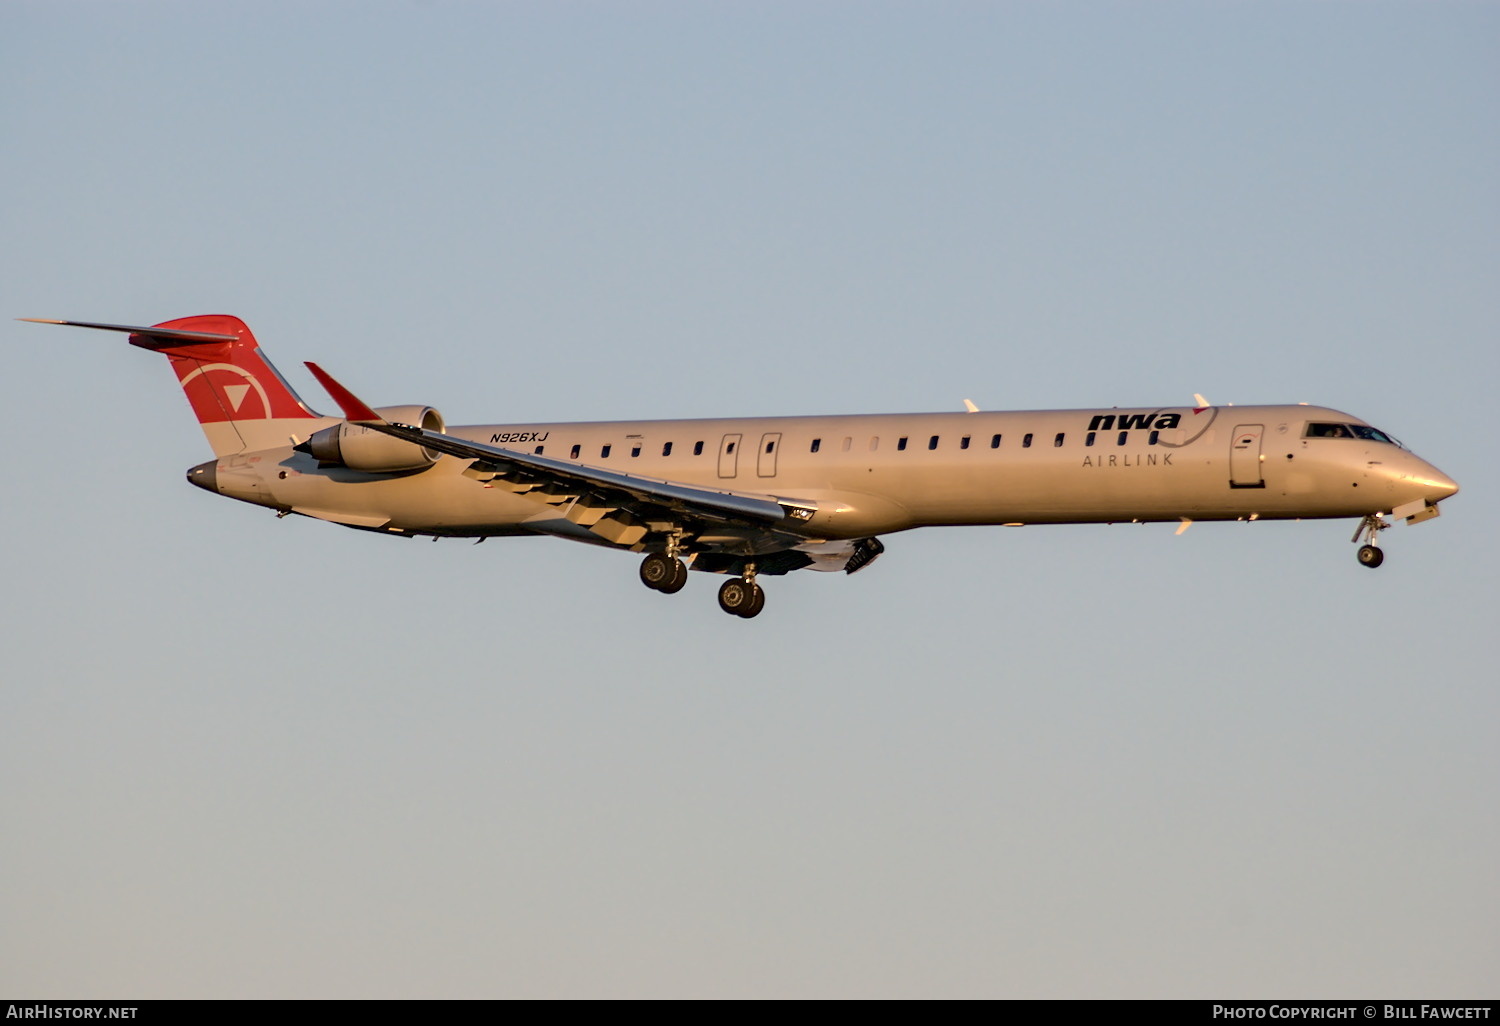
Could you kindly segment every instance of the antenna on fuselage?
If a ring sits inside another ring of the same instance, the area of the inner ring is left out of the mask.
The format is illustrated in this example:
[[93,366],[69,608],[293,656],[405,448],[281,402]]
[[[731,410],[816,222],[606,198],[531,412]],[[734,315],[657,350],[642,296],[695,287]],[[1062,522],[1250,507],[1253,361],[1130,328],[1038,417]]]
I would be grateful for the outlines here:
[[971,413],[975,413],[979,412],[979,408],[975,405],[973,401],[969,399],[964,399],[963,403],[967,412]]

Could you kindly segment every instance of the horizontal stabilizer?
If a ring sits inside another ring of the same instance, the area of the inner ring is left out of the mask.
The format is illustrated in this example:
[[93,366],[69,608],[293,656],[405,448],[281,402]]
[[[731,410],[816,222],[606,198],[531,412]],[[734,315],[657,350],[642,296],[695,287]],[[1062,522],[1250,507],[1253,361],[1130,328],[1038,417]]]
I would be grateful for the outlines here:
[[122,332],[160,341],[163,347],[195,342],[234,342],[240,340],[235,335],[145,326],[119,325],[54,319],[20,318],[18,320],[34,323],[53,324]]

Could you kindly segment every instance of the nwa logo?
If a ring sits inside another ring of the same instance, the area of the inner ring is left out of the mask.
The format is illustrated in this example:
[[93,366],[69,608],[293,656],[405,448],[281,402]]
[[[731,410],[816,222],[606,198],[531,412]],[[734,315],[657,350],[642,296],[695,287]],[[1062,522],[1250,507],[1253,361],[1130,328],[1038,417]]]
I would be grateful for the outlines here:
[[1104,414],[1092,416],[1088,426],[1088,431],[1130,430],[1141,429],[1165,430],[1179,427],[1181,415],[1177,413],[1145,413],[1143,414]]
[[266,419],[271,417],[272,403],[263,385],[246,369],[228,363],[199,364],[181,376],[180,383],[200,421],[206,423]]

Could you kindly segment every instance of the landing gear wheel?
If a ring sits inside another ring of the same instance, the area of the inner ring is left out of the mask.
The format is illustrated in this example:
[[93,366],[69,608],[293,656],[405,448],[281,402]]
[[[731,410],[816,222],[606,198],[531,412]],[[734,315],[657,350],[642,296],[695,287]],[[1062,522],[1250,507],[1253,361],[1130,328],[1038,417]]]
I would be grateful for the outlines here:
[[764,591],[757,585],[741,578],[732,578],[724,583],[719,590],[718,600],[721,608],[727,613],[745,618],[755,617],[764,607],[765,601]]
[[673,573],[668,581],[660,585],[657,589],[665,594],[674,594],[680,591],[686,584],[689,573],[688,567],[679,559],[671,559]]
[[640,579],[648,588],[669,593],[680,590],[686,578],[686,569],[679,560],[659,554],[652,554],[647,556],[640,566]]
[[749,606],[738,614],[743,618],[749,619],[758,615],[765,607],[766,598],[764,590],[757,584],[752,583],[753,597]]
[[1380,531],[1387,529],[1391,525],[1384,521],[1382,513],[1376,513],[1364,516],[1350,541],[1357,542],[1364,541],[1357,553],[1358,562],[1363,566],[1375,568],[1382,564],[1384,557],[1383,552],[1376,543]]

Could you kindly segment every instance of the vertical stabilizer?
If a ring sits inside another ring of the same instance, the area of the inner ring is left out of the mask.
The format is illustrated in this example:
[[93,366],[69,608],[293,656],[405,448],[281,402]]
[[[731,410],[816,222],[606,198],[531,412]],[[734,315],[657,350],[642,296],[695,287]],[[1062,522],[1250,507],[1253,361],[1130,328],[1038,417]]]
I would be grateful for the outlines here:
[[299,441],[314,430],[310,423],[322,419],[306,405],[264,356],[252,332],[239,318],[228,315],[203,315],[176,319],[152,326],[161,330],[231,336],[235,341],[189,341],[149,334],[150,328],[131,333],[130,343],[166,354],[216,456],[289,444],[293,435]]
[[125,332],[133,345],[166,355],[216,457],[297,443],[330,421],[311,410],[263,355],[252,332],[239,318],[228,315],[201,315],[170,320],[150,327],[49,320],[42,322]]

